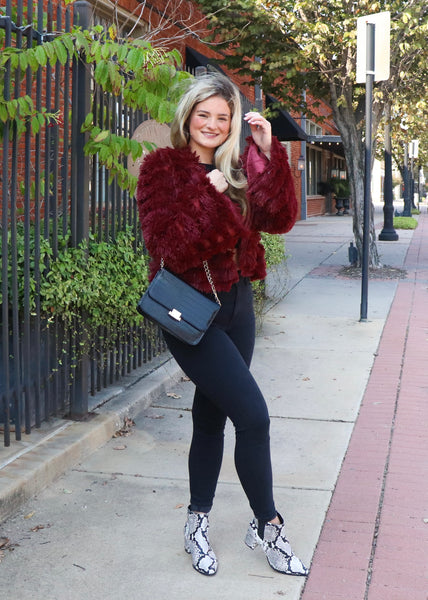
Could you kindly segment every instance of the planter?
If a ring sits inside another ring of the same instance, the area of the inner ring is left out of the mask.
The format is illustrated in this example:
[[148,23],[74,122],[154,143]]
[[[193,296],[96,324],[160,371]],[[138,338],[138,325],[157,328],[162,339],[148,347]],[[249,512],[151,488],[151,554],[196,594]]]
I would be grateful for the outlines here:
[[336,212],[337,210],[336,215],[340,216],[345,214],[349,214],[350,202],[350,198],[348,197],[335,197]]

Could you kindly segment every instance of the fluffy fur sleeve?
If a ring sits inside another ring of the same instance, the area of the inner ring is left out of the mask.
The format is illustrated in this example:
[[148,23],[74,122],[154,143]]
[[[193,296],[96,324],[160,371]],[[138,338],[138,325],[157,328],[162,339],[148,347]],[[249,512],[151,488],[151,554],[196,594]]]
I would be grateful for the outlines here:
[[276,233],[284,233],[290,230],[296,221],[298,205],[292,176],[286,150],[274,136],[273,136],[270,161],[260,152],[251,137],[247,139],[248,145],[243,156],[243,163],[247,174],[248,184],[247,197],[250,209],[250,229]]
[[243,233],[243,221],[238,209],[228,197],[218,192],[210,182],[196,156],[188,148],[180,149],[163,148],[149,154],[145,159],[141,167],[136,194],[144,240],[150,255],[156,259],[164,258],[166,265],[176,273],[181,273],[191,268],[200,266],[202,260],[208,259],[217,254],[234,248]]

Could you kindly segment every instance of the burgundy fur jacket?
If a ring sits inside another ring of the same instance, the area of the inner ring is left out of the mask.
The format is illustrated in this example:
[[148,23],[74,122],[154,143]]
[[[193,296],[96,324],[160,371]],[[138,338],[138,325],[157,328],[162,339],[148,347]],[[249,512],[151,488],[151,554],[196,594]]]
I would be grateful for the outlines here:
[[248,182],[247,196],[248,214],[244,220],[237,204],[230,200],[228,196],[217,191],[208,179],[204,166],[200,164],[197,155],[188,148],[179,149],[163,148],[155,151],[146,157],[141,167],[136,195],[144,241],[151,256],[150,281],[159,268],[161,257],[165,262],[165,266],[199,291],[206,292],[211,291],[201,262],[207,259],[217,291],[229,291],[233,283],[237,282],[240,274],[253,280],[265,278],[266,272],[263,247],[260,242],[260,231],[272,233],[285,233],[294,225],[297,213],[297,202],[286,149],[273,137],[270,161],[260,152],[251,137],[247,139],[248,144],[242,159]]

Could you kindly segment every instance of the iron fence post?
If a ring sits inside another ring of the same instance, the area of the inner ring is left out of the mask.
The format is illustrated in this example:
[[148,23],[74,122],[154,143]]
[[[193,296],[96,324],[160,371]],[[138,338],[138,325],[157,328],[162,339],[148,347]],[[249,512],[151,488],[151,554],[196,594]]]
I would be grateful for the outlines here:
[[[81,128],[90,109],[90,73],[87,65],[80,58],[73,58],[73,65],[72,106],[73,110],[72,127],[72,187],[71,191],[73,211],[71,218],[72,235],[73,243],[77,245],[89,238],[89,192],[90,170],[89,159],[84,152],[84,146],[87,140],[87,134],[82,132]],[[74,391],[70,406],[71,417],[79,419],[85,417],[88,411],[88,400],[89,388],[88,384],[89,370],[89,355],[87,349],[87,333],[84,329],[76,333],[76,350],[79,355],[75,370]],[[78,0],[74,5],[74,24],[85,30],[89,28],[90,24],[92,9],[89,3],[83,0]]]
[[[0,358],[2,362],[3,385],[4,389],[0,397],[0,410],[3,414],[0,419],[4,424],[4,446],[10,446],[10,401],[11,397],[10,380],[10,366],[9,362],[10,348],[9,330],[10,326],[9,319],[10,310],[8,277],[9,243],[8,235],[9,227],[9,201],[8,192],[9,188],[8,167],[9,143],[9,122],[5,121],[3,130],[2,151],[2,183],[1,216],[2,225],[1,229],[2,245],[1,267],[2,271],[1,288],[1,309],[2,313],[1,322],[2,337],[0,347]],[[7,62],[4,68],[4,100],[10,100],[11,74],[10,62]],[[11,42],[11,19],[5,19],[5,45],[9,46]],[[3,400],[3,406],[1,406],[1,400]]]

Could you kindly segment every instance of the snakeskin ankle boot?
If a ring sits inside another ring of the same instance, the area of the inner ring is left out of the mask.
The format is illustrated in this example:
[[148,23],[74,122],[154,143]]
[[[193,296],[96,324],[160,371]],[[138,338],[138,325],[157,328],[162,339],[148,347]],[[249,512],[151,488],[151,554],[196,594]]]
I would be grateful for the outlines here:
[[285,533],[284,521],[280,514],[277,513],[281,523],[279,525],[268,522],[259,529],[259,524],[256,518],[253,519],[249,526],[246,537],[245,542],[248,547],[254,550],[258,544],[263,548],[269,564],[273,569],[281,573],[299,576],[307,576],[308,570],[297,556],[295,556],[287,539]]
[[208,535],[209,525],[208,518],[208,514],[204,513],[196,513],[188,509],[187,521],[184,530],[184,547],[186,552],[191,554],[193,566],[199,573],[209,576],[213,575],[217,572],[218,562],[214,552],[211,547]]

